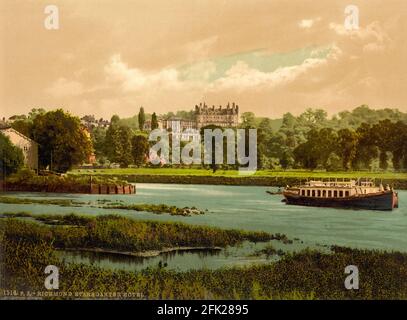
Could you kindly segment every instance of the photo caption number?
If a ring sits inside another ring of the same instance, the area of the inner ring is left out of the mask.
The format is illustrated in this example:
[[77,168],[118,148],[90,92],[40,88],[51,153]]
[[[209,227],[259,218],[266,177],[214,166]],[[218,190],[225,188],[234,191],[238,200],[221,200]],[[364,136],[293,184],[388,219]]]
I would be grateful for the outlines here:
[[215,305],[209,304],[211,305],[201,305],[202,309],[201,314],[204,315],[244,315],[248,314],[248,305]]

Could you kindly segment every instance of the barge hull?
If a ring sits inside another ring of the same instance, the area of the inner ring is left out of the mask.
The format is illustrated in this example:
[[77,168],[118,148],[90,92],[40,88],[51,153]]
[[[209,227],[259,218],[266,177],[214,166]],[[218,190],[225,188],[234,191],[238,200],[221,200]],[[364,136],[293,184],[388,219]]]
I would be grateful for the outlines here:
[[291,205],[313,206],[318,207],[352,208],[355,209],[382,210],[391,210],[398,206],[397,199],[397,194],[393,192],[387,192],[375,194],[343,198],[329,198],[309,197],[305,197],[290,193],[286,192],[284,195],[286,200],[286,204]]

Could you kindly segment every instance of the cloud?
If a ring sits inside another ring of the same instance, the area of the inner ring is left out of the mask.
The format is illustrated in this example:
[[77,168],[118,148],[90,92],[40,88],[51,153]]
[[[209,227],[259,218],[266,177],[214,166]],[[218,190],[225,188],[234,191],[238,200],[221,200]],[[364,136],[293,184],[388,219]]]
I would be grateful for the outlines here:
[[76,96],[80,95],[84,92],[83,85],[79,82],[65,79],[64,77],[60,78],[54,83],[45,90],[46,93],[56,97]]
[[156,87],[156,89],[168,88],[175,89],[179,87],[178,72],[175,68],[166,68],[153,72],[147,72],[137,68],[129,68],[122,60],[120,54],[114,54],[104,69],[108,82],[119,82],[123,91],[138,91],[146,88],[147,87]]
[[334,31],[337,35],[349,37],[352,40],[357,40],[362,42],[362,46],[364,51],[380,51],[384,50],[391,41],[390,37],[387,34],[383,29],[378,21],[374,21],[363,28],[361,26],[359,29],[349,30],[342,24],[330,23],[329,28]]
[[305,29],[311,28],[314,25],[315,21],[316,20],[310,19],[305,19],[301,20],[298,24],[299,27]]
[[325,59],[308,58],[299,65],[279,68],[271,72],[265,72],[249,67],[245,62],[239,61],[231,68],[226,73],[225,77],[219,79],[211,85],[211,90],[236,89],[242,90],[240,89],[259,87],[265,86],[272,87],[289,83],[295,80],[299,75],[303,74],[312,69],[326,63]]
[[207,37],[207,38],[195,41],[192,41],[186,44],[185,47],[186,52],[187,56],[186,58],[187,62],[193,62],[199,60],[207,59],[209,56],[209,54],[212,49],[218,41],[219,37],[220,36],[215,36]]

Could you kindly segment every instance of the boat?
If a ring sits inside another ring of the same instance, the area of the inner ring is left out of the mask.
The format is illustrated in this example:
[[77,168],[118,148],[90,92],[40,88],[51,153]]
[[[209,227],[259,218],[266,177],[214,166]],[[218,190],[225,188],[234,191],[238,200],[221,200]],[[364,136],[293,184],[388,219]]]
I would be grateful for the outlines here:
[[373,180],[369,179],[348,180],[342,179],[342,181],[334,180],[312,180],[297,186],[287,186],[283,192],[284,200],[287,205],[296,205],[322,207],[349,208],[358,209],[381,210],[392,210],[398,207],[398,193],[393,190],[389,185],[383,186],[380,182],[380,186],[376,186]]

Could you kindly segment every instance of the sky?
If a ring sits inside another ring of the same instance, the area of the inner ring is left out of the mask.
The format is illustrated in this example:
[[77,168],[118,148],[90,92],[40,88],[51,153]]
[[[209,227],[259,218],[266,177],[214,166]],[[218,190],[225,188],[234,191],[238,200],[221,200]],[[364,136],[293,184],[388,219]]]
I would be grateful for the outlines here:
[[[190,110],[201,102],[218,106],[234,102],[238,104],[241,112],[252,111],[257,115],[277,118],[288,112],[298,115],[307,108],[324,108],[330,115],[365,104],[373,108],[396,108],[407,113],[407,0],[370,0],[358,1],[328,0],[108,0],[66,0],[60,1],[0,0],[0,117],[27,113],[33,108],[42,107],[49,110],[61,107],[77,115],[93,114],[97,117],[109,118],[114,114],[124,117],[134,116],[142,105],[147,112],[160,114],[178,110]],[[357,6],[359,13],[359,29],[349,30],[345,26],[345,8],[350,4]],[[48,30],[43,23],[50,14],[43,12],[49,3],[58,7],[59,29]]]

